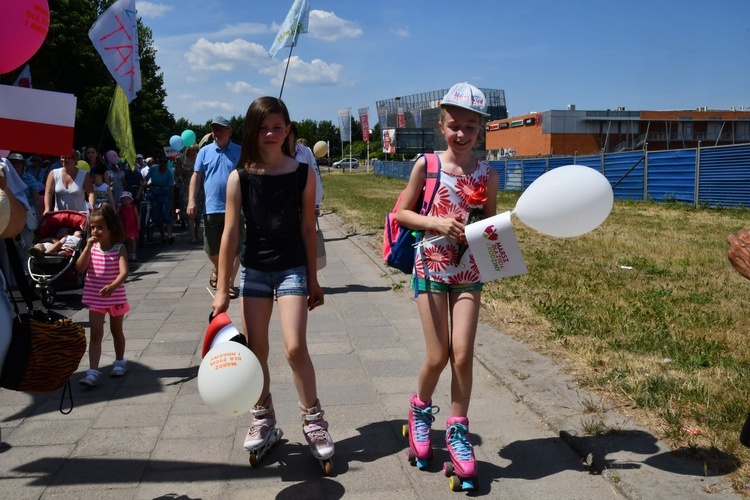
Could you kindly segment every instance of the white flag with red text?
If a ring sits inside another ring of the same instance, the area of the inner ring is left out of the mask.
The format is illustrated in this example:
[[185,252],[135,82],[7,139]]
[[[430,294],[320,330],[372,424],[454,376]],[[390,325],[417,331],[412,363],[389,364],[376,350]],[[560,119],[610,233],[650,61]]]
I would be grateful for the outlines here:
[[97,19],[89,31],[89,37],[100,56],[117,83],[124,89],[129,104],[136,97],[136,93],[141,89],[141,77],[138,44],[138,33],[135,0],[117,0]]

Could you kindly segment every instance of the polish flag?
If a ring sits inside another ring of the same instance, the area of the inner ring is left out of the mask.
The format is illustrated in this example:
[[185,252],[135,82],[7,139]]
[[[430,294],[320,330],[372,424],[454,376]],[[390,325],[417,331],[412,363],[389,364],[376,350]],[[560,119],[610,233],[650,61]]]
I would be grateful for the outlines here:
[[73,147],[76,105],[76,95],[12,86],[0,85],[0,151],[4,149],[54,155],[70,155]]

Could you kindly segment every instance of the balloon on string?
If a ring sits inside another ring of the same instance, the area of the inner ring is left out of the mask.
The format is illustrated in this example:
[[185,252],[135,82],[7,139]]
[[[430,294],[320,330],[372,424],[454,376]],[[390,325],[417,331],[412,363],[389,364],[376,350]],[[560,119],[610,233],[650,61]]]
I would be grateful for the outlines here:
[[228,416],[238,416],[250,410],[257,401],[262,391],[264,380],[262,369],[258,360],[251,350],[236,341],[226,341],[218,344],[210,349],[201,362],[198,373],[198,385],[199,393],[204,403],[217,413]]
[[187,130],[183,131],[181,135],[181,138],[183,142],[183,146],[187,148],[193,145],[196,141],[196,137],[195,133],[191,130]]
[[3,15],[2,28],[0,32],[0,74],[11,72],[25,63],[39,50],[47,35],[49,27],[49,10],[47,0],[12,0],[3,2],[2,9]]
[[90,165],[84,160],[78,160],[76,166],[79,170],[82,170],[86,172],[90,172]]
[[114,151],[113,150],[109,150],[105,155],[105,159],[111,164],[115,164],[119,163],[119,158],[118,154]]
[[180,151],[183,149],[184,145],[183,140],[181,137],[182,136],[174,135],[170,138],[169,143],[172,149],[176,151]]
[[314,146],[313,150],[315,157],[320,158],[324,156],[328,153],[328,146],[326,142],[324,141],[318,141]]
[[567,165],[548,171],[535,180],[520,196],[513,212],[524,224],[544,234],[557,237],[573,237],[582,235],[595,229],[605,221],[613,206],[614,198],[611,186],[605,176],[592,168],[580,165]]

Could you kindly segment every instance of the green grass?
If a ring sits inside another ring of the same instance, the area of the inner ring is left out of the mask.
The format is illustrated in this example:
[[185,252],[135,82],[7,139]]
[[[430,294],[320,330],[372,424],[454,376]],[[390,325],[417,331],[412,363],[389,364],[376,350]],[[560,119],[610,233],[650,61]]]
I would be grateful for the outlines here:
[[[583,386],[594,389],[620,404],[629,405],[643,420],[677,447],[686,445],[689,439],[680,431],[683,425],[698,426],[702,434],[690,443],[717,449],[743,464],[734,481],[740,486],[750,481],[750,454],[738,444],[739,431],[750,408],[750,283],[733,271],[726,258],[726,235],[750,224],[750,210],[695,208],[673,203],[663,205],[647,202],[616,201],[611,215],[599,229],[578,238],[559,239],[541,235],[514,219],[514,227],[529,270],[527,275],[495,281],[484,287],[482,319],[532,344],[564,358]],[[407,181],[358,172],[352,174],[323,174],[325,189],[324,210],[333,210],[362,232],[373,234],[373,246],[379,248],[384,218]],[[498,197],[498,213],[513,208],[520,193],[501,192]]]

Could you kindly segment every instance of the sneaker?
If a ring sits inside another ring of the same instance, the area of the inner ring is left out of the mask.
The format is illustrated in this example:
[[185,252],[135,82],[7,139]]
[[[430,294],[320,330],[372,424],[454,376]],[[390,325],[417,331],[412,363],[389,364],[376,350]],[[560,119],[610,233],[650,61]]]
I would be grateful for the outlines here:
[[110,377],[120,377],[126,374],[127,370],[127,360],[124,359],[120,360],[114,360],[113,367],[110,373]]
[[137,257],[135,253],[134,253],[130,255],[128,259],[131,262],[135,262],[137,261]]
[[98,379],[101,374],[100,370],[94,369],[88,369],[85,377],[79,380],[79,384],[87,386],[92,387],[97,384]]

